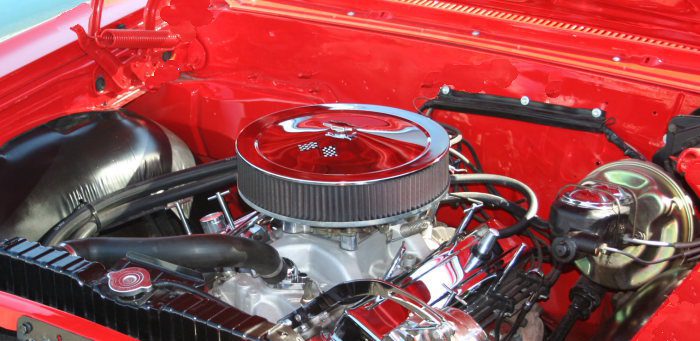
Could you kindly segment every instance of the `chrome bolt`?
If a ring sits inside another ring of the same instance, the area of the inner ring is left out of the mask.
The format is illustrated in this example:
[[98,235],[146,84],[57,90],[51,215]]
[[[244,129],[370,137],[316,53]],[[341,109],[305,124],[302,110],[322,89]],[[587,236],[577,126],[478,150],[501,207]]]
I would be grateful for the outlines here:
[[446,95],[448,95],[449,94],[451,90],[449,86],[447,85],[442,85],[440,89],[441,94]]
[[622,59],[618,56],[615,56],[611,59],[615,62],[620,62],[621,60]]
[[599,108],[596,108],[592,109],[591,113],[594,118],[598,118],[602,116],[602,110]]
[[480,35],[480,31],[476,30],[475,30],[471,32],[472,36],[476,36],[475,37]]
[[530,102],[530,100],[528,96],[523,96],[522,98],[521,96],[520,103],[525,106],[529,104]]
[[351,11],[347,12],[347,15],[350,16],[354,16],[355,14],[355,12],[354,11]]

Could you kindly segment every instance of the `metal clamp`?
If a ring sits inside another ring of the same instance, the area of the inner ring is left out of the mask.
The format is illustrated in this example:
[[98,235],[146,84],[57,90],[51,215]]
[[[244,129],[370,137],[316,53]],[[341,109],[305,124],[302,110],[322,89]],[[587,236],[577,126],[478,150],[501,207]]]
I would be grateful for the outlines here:
[[230,190],[225,190],[227,191],[220,192],[216,192],[214,196],[207,198],[208,201],[217,200],[226,219],[227,225],[233,227],[234,225],[234,220],[233,220],[227,204],[224,199],[224,196],[230,194]]
[[175,208],[177,212],[178,217],[182,224],[184,230],[187,235],[191,235],[192,233],[191,229],[189,226],[187,217],[184,212],[183,207],[182,208],[183,203],[191,202],[192,200],[191,198],[187,198],[168,204],[165,209],[170,209]]
[[450,241],[450,244],[452,244],[452,250],[455,247],[461,235],[463,235],[477,210],[483,207],[484,203],[480,201],[472,199],[467,199],[472,202],[472,205],[468,208],[464,210],[465,216],[456,230],[454,235]]

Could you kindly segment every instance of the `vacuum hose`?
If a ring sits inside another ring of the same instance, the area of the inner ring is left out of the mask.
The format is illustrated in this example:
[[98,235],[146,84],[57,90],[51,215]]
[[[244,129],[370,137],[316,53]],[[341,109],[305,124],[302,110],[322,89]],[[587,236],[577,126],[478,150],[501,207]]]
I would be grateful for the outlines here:
[[533,190],[523,183],[515,179],[504,176],[492,174],[460,174],[451,176],[451,185],[464,184],[491,184],[505,186],[516,190],[523,194],[529,202],[529,206],[525,214],[526,219],[532,219],[537,214],[538,206],[538,200]]
[[120,259],[125,258],[128,252],[139,253],[189,268],[201,270],[211,270],[222,267],[243,267],[252,269],[265,281],[272,284],[279,282],[287,276],[287,265],[276,249],[266,243],[245,238],[218,234],[203,234],[199,235],[187,235],[168,237],[144,238],[136,238],[98,237],[67,241],[59,245],[74,255],[105,264],[112,264]]
[[530,219],[524,217],[526,210],[514,203],[502,197],[488,193],[474,192],[456,192],[450,194],[440,202],[445,203],[450,203],[467,199],[473,199],[483,202],[486,207],[493,208],[499,208],[504,210],[514,217],[518,221],[512,225],[499,230],[499,239],[507,238],[517,234],[523,233],[531,223],[536,223],[538,219],[537,217]]

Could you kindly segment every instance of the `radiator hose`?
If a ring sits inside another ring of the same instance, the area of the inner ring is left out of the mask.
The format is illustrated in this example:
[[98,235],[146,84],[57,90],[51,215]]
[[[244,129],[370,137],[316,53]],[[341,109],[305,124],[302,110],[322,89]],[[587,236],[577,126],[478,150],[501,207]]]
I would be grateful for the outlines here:
[[130,252],[142,254],[193,269],[209,271],[222,267],[241,267],[253,269],[266,283],[276,284],[287,276],[287,266],[275,248],[265,243],[245,238],[218,234],[202,234],[165,237],[144,238],[116,237],[99,237],[74,240],[63,242],[59,246],[74,255],[109,265],[123,258]]

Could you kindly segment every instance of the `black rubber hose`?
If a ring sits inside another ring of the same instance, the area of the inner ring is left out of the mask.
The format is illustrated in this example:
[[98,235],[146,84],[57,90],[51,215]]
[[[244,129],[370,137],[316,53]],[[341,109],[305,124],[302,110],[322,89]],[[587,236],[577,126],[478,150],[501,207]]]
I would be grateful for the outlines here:
[[516,223],[512,225],[499,230],[499,239],[506,238],[518,234],[523,233],[526,229],[530,220],[524,218],[525,210],[516,204],[501,197],[492,194],[477,192],[459,192],[451,194],[441,202],[446,203],[454,201],[469,199],[473,199],[483,202],[486,207],[502,209],[508,213],[516,219]]
[[536,216],[528,220],[524,218],[526,210],[517,204],[502,197],[488,193],[476,192],[456,192],[450,194],[440,202],[445,203],[450,203],[465,200],[469,198],[483,202],[486,207],[490,208],[501,209],[505,211],[515,218],[518,221],[512,225],[499,230],[499,238],[506,238],[516,234],[520,234],[525,232],[528,225],[534,226],[542,232],[550,231],[551,228],[548,223]]
[[453,175],[449,178],[452,185],[459,184],[492,184],[504,186],[514,189],[523,194],[526,198],[529,204],[525,217],[528,220],[536,216],[538,208],[538,200],[533,190],[523,183],[515,179],[504,176],[492,174],[461,174],[457,175]]
[[[534,191],[520,181],[504,176],[489,174],[461,174],[461,175],[451,175],[451,184],[493,184],[505,186],[516,190],[523,194],[527,199],[529,206],[523,216],[518,215],[520,207],[501,197],[489,194],[486,195],[491,198],[491,204],[499,207],[505,210],[518,219],[515,224],[499,231],[499,238],[504,238],[524,232],[531,220],[535,219],[538,207],[538,201]],[[484,195],[481,201],[487,200]]]
[[[145,196],[124,204],[103,210],[95,213],[95,218],[100,221],[99,226],[93,222],[88,222],[77,229],[73,236],[91,236],[108,228],[114,226],[130,221],[148,214],[164,210],[168,204],[187,197],[197,194],[209,192],[232,186],[237,180],[237,173],[231,172],[232,173],[215,176],[190,183],[161,192],[157,194]],[[68,235],[65,239],[69,239]]]
[[172,281],[164,280],[159,280],[151,284],[156,288],[162,288],[174,290],[178,290],[191,293],[192,294],[203,297],[209,300],[216,302],[221,302],[221,299],[214,296],[202,290],[199,290],[195,288],[182,283]]
[[59,245],[70,253],[91,260],[110,265],[123,258],[130,252],[142,254],[193,269],[208,271],[223,267],[241,267],[253,269],[262,279],[269,283],[277,283],[286,277],[287,271],[286,264],[275,248],[263,242],[245,238],[219,234],[201,234],[166,237],[144,238],[137,238],[101,237],[67,241]]
[[135,200],[97,213],[104,230],[104,228],[126,222],[150,213],[165,209],[168,204],[193,195],[217,190],[228,187],[236,183],[237,179],[237,172],[215,176],[170,189],[157,194],[145,196]]
[[[237,168],[237,158],[231,158],[201,165],[149,179],[127,187],[97,201],[81,206],[51,229],[42,239],[42,243],[48,245],[54,245],[69,238],[79,229],[92,220],[95,214],[112,207],[130,202],[134,200],[168,188],[200,180],[209,177],[217,175],[235,173]],[[99,219],[95,224],[101,225]]]
[[152,193],[212,176],[230,173],[235,173],[237,169],[237,160],[235,157],[227,159],[215,161],[175,172],[163,175],[137,183],[114,193],[94,203],[92,207],[104,209],[105,207],[126,202],[142,196],[145,193]]

